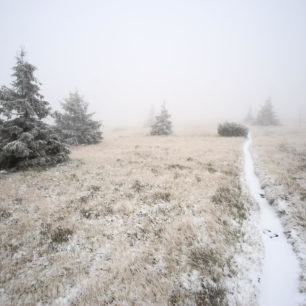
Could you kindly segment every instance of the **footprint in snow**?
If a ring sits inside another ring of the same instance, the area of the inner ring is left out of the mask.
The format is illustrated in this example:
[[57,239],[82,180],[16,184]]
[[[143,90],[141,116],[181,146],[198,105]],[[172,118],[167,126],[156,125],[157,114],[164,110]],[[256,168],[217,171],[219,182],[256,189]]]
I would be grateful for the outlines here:
[[268,237],[272,239],[275,238],[279,237],[279,235],[275,233],[274,233],[270,230],[269,229],[265,229],[264,231],[263,229],[263,233],[267,235]]

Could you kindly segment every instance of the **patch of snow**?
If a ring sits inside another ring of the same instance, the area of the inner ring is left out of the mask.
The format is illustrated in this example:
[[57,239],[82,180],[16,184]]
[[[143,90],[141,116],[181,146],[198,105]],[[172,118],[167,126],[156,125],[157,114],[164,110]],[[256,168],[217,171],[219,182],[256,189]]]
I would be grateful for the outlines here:
[[256,200],[260,207],[261,214],[260,227],[265,250],[265,256],[263,264],[263,271],[260,280],[260,292],[258,301],[259,305],[276,306],[289,306],[298,305],[303,302],[303,297],[298,291],[299,284],[298,280],[300,272],[300,269],[297,258],[294,253],[284,234],[280,221],[273,209],[268,203],[263,190],[260,186],[259,181],[254,171],[253,161],[249,149],[251,142],[250,135],[243,148],[245,161],[245,178],[250,190],[252,197]]
[[[232,265],[236,272],[234,275],[229,275],[226,280],[227,287],[230,293],[228,297],[229,301],[229,305],[240,305],[257,306],[257,299],[259,291],[259,284],[258,280],[262,269],[263,250],[263,246],[258,228],[259,214],[259,210],[251,206],[251,210],[246,220],[240,226],[243,234],[241,238],[237,249],[234,253]],[[243,182],[243,189],[246,189],[247,185]],[[245,193],[248,190],[244,190]]]
[[60,305],[67,305],[71,304],[71,302],[78,294],[80,290],[80,288],[78,287],[74,287],[70,289],[70,290],[65,297],[60,297],[55,300],[52,304],[53,306]]
[[288,203],[285,201],[281,199],[278,199],[278,206],[280,210],[284,210],[285,211],[287,209]]
[[180,279],[182,287],[186,290],[189,290],[195,292],[200,292],[202,288],[201,285],[200,273],[196,270],[192,270],[191,273],[184,273],[182,274]]

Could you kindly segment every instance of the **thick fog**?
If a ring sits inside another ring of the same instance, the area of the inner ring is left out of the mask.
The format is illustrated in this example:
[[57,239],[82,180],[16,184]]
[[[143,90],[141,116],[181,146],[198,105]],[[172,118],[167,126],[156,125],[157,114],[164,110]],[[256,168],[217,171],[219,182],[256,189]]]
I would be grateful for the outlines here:
[[1,39],[0,58],[0,85],[9,85],[16,54],[21,47],[25,47],[28,61],[37,67],[36,77],[42,83],[41,91],[54,109],[60,109],[60,101],[67,97],[69,92],[78,89],[90,105],[90,110],[107,126],[143,125],[153,105],[157,111],[164,100],[175,123],[206,123],[224,120],[242,120],[250,108],[256,113],[269,96],[282,123],[296,124],[306,118],[306,0],[215,1],[177,0],[129,0],[63,1],[59,0],[33,1],[0,0],[0,35]]

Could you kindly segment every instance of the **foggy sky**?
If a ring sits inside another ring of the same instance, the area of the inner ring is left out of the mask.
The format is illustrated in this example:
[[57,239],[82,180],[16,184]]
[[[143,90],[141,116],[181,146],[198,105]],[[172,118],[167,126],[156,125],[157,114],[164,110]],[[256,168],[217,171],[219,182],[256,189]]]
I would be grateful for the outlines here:
[[59,109],[59,103],[73,90],[77,89],[90,104],[90,111],[96,112],[96,118],[102,120],[105,125],[143,124],[152,106],[157,111],[164,100],[175,122],[194,123],[226,120],[241,120],[252,107],[254,114],[269,96],[282,122],[289,123],[297,120],[299,111],[306,118],[306,0],[296,0],[220,1],[172,0],[95,0],[84,1],[50,0],[0,0],[0,35],[1,39],[0,56],[0,85],[9,85],[16,54],[20,47],[24,47],[27,53],[27,60],[37,67],[36,76],[42,84],[41,92],[54,109]]

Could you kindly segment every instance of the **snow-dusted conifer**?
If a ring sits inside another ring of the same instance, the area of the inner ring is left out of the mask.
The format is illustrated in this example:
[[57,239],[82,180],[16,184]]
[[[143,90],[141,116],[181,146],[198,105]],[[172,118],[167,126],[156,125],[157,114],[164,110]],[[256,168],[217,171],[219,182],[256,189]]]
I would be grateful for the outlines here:
[[54,116],[56,123],[56,129],[59,133],[65,142],[73,145],[86,144],[92,144],[100,142],[103,138],[102,137],[102,132],[100,131],[101,123],[92,119],[93,114],[88,114],[88,104],[84,100],[82,96],[76,91],[71,93],[70,93],[68,98],[64,100],[62,104],[63,110],[64,108],[64,113],[55,112]]
[[264,126],[275,125],[280,125],[280,123],[274,111],[273,106],[271,102],[271,99],[269,98],[262,107],[259,112],[256,119],[255,124],[258,125]]
[[170,120],[170,116],[166,108],[165,103],[161,106],[161,110],[160,114],[156,116],[155,121],[151,127],[151,135],[168,135],[172,134],[172,123]]
[[0,116],[3,118],[0,121],[0,169],[18,168],[25,168],[31,166],[42,166],[53,165],[67,160],[69,151],[60,140],[58,136],[52,128],[41,120],[50,114],[50,108],[48,103],[39,92],[40,90],[38,81],[34,76],[35,67],[24,60],[25,53],[22,49],[17,57],[17,62],[13,69],[13,74],[14,80],[11,88],[2,85],[0,92]]

